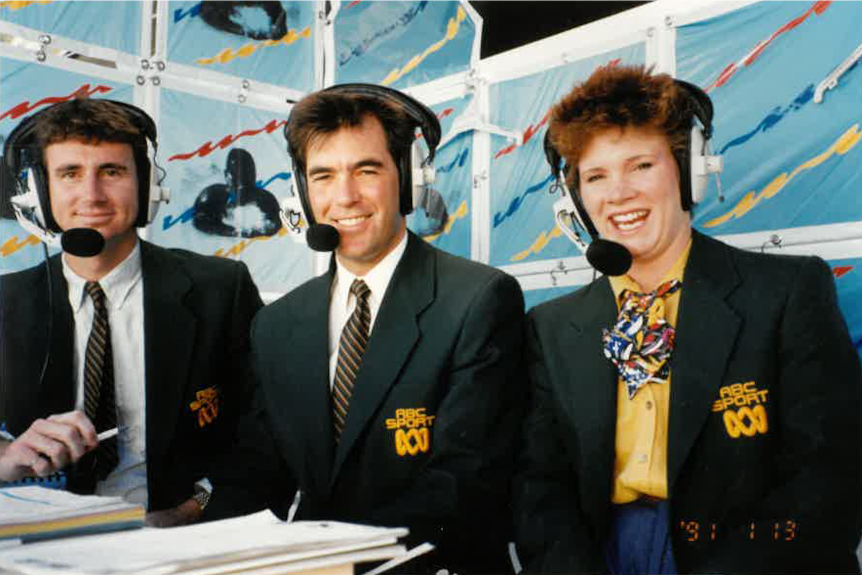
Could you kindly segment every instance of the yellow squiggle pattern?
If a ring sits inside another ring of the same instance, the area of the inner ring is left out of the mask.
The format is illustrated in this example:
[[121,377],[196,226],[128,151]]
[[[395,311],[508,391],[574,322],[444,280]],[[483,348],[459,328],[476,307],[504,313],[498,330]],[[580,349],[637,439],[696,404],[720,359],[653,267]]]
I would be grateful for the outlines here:
[[537,254],[541,252],[547,245],[553,239],[561,236],[561,231],[556,225],[550,232],[541,232],[538,237],[529,248],[516,254],[510,258],[510,261],[517,262],[522,260],[534,253]]
[[223,50],[213,57],[197,59],[195,62],[202,65],[209,65],[217,63],[225,64],[237,58],[245,58],[254,54],[258,49],[282,45],[290,45],[302,38],[309,38],[311,35],[311,28],[307,27],[299,34],[294,30],[290,30],[281,38],[277,40],[268,40],[260,42],[255,42],[247,44],[236,50],[229,48]]
[[17,10],[25,8],[33,4],[49,4],[54,2],[54,0],[10,0],[6,1],[0,2],[0,8],[8,8],[12,10]]
[[431,243],[443,235],[449,234],[455,222],[467,216],[469,212],[467,200],[464,200],[460,205],[456,212],[448,216],[447,220],[442,231],[438,233],[424,237],[425,241]]
[[17,252],[21,249],[29,245],[37,245],[41,242],[35,235],[30,234],[23,240],[19,242],[17,234],[12,236],[0,247],[0,256],[7,257]]
[[710,228],[721,225],[735,218],[740,218],[749,212],[762,201],[773,197],[779,193],[791,180],[804,171],[817,167],[824,162],[834,154],[843,155],[850,151],[862,139],[862,135],[859,131],[859,124],[854,124],[837,139],[826,151],[796,167],[789,175],[785,171],[773,179],[758,195],[756,191],[749,191],[728,213],[704,223],[704,227]]
[[447,30],[444,38],[428,47],[422,54],[417,55],[410,59],[404,67],[400,69],[397,68],[390,72],[381,82],[381,84],[387,86],[396,81],[417,67],[426,57],[440,49],[457,35],[461,23],[466,19],[467,15],[463,8],[459,6],[455,18],[450,18],[447,26]]
[[224,257],[229,257],[238,255],[255,242],[264,241],[277,237],[284,237],[287,233],[287,231],[283,226],[277,233],[272,236],[261,236],[242,240],[226,250],[222,248],[217,249],[214,253],[215,256]]

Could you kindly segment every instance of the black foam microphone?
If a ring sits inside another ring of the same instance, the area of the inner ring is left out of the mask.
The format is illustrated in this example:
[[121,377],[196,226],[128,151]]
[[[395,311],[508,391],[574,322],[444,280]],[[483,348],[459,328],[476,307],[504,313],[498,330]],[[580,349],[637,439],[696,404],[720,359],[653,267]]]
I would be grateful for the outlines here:
[[589,245],[585,254],[588,261],[594,268],[604,275],[613,276],[617,276],[625,274],[630,268],[632,264],[632,255],[623,245],[615,242],[599,238],[592,241]]
[[73,228],[63,232],[61,239],[61,244],[63,251],[75,256],[82,257],[92,257],[99,254],[104,247],[105,243],[104,237],[97,231],[89,228]]
[[315,224],[310,225],[306,233],[306,239],[308,244],[313,250],[323,252],[330,252],[336,249],[339,243],[339,234],[336,228],[330,225],[324,224]]

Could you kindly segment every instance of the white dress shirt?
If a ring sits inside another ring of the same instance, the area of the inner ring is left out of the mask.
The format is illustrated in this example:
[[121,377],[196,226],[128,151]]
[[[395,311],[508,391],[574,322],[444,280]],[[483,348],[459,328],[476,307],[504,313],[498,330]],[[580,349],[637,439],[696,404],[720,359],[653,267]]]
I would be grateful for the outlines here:
[[408,236],[406,232],[398,245],[388,254],[370,271],[364,276],[360,278],[351,273],[341,264],[336,255],[336,271],[331,290],[329,317],[329,374],[330,390],[333,384],[337,363],[338,352],[341,333],[356,306],[356,297],[349,291],[354,279],[362,279],[370,289],[368,300],[371,317],[369,331],[370,336],[384,295],[394,272],[406,249]]
[[[143,291],[140,242],[127,258],[99,281],[106,296],[111,338],[118,426],[122,429],[117,439],[119,463],[106,479],[97,483],[96,494],[121,496],[132,502],[147,505],[146,447]],[[86,348],[94,315],[92,299],[84,291],[85,279],[80,277],[69,267],[64,253],[62,260],[64,275],[68,284],[68,295],[75,322],[74,338],[75,342],[74,366],[76,409],[84,410],[84,368]]]

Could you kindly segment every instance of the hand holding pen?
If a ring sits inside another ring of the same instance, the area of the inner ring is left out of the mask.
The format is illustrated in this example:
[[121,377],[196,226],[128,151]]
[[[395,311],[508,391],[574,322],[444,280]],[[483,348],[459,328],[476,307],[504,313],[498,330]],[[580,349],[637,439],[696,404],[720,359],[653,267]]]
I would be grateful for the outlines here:
[[87,453],[96,448],[100,442],[118,434],[117,428],[97,434],[92,423],[82,411],[75,411],[52,415],[44,419],[38,419],[19,437],[0,442],[0,481],[12,482],[30,476],[44,477],[56,472],[77,461]]

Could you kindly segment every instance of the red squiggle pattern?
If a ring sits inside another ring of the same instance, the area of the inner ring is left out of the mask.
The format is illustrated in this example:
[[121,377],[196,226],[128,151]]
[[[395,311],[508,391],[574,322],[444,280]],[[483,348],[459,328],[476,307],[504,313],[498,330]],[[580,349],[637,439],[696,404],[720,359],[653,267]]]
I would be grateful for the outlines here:
[[235,135],[229,134],[225,136],[214,145],[211,140],[207,142],[194,151],[189,153],[176,154],[170,157],[167,161],[182,160],[188,160],[196,156],[201,157],[205,157],[217,149],[224,149],[240,138],[253,136],[264,132],[271,133],[282,126],[286,124],[285,120],[272,120],[263,127],[255,130],[247,130]]
[[79,97],[88,97],[96,93],[107,93],[114,89],[108,86],[101,85],[91,88],[89,84],[84,84],[67,96],[50,97],[44,98],[32,105],[28,101],[24,101],[11,108],[0,116],[0,122],[8,117],[14,120],[41,106],[46,106],[70,100]]
[[779,36],[798,27],[804,21],[813,13],[819,15],[823,13],[832,2],[830,1],[817,1],[804,13],[785,24],[768,37],[767,39],[760,42],[744,57],[738,62],[731,63],[721,72],[716,80],[706,88],[707,93],[711,90],[722,86],[727,83],[730,79],[740,67],[746,67],[756,60],[759,55]]
[[837,279],[848,273],[854,269],[854,266],[836,266],[832,268],[832,272],[835,278]]

